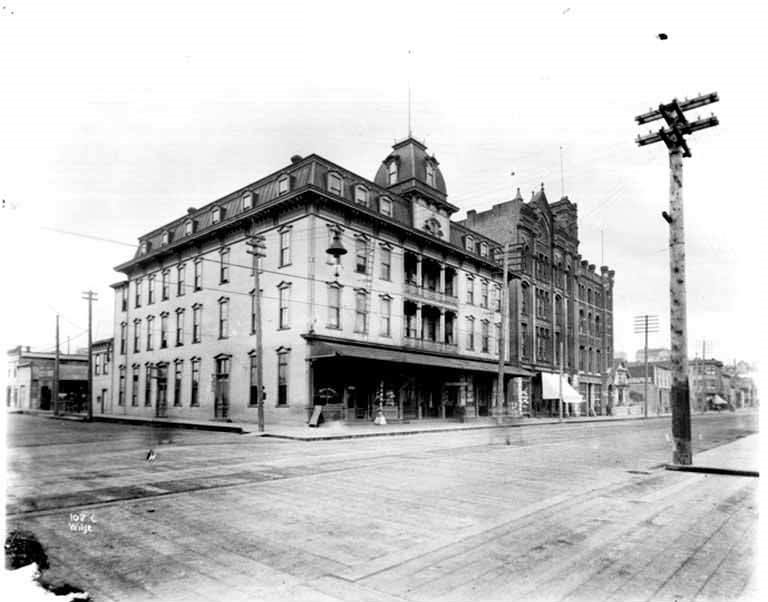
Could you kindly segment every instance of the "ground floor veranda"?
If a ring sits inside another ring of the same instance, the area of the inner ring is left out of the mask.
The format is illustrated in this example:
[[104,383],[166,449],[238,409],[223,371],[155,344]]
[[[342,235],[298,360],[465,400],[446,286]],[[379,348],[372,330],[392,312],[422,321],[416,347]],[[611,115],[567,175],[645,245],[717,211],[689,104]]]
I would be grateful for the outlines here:
[[[461,420],[494,415],[532,416],[556,416],[561,413],[558,399],[545,399],[542,384],[545,377],[541,373],[509,364],[505,364],[502,399],[498,400],[498,363],[447,356],[440,356],[318,337],[311,341],[308,365],[308,380],[311,402],[308,406],[308,417],[317,406],[322,406],[324,420],[366,421],[375,419],[380,413],[389,421],[407,421],[425,419]],[[578,403],[563,403],[563,416],[611,415],[610,388],[604,391],[600,377],[569,378],[581,396]]]

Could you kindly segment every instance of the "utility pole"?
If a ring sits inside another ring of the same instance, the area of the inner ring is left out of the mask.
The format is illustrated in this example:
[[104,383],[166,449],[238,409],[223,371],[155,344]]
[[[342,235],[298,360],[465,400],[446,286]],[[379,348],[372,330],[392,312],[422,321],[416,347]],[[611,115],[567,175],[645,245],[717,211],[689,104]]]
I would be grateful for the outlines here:
[[559,422],[562,422],[563,418],[563,399],[562,392],[563,368],[564,343],[561,336],[560,354],[559,371],[559,400]]
[[508,308],[508,284],[509,256],[510,242],[507,240],[504,247],[502,289],[501,290],[502,297],[501,302],[501,321],[499,347],[498,376],[498,382],[496,402],[496,410],[495,414],[499,416],[505,398],[504,375],[504,367],[506,352],[506,331],[508,328],[509,315]]
[[59,348],[60,344],[59,339],[59,315],[57,312],[56,317],[56,340],[55,359],[54,368],[53,391],[54,415],[59,415],[59,360],[60,362],[59,353]]
[[[518,243],[513,243],[508,239],[505,244],[503,252],[501,315],[499,362],[498,371],[498,386],[496,402],[496,407],[499,413],[505,400],[504,373],[504,367],[510,323],[509,300],[509,287],[511,279],[518,278],[522,267],[522,257],[521,253],[522,245]],[[519,399],[518,404],[514,411],[515,417],[520,415]],[[509,262],[511,257],[513,261]]]
[[689,122],[683,112],[719,101],[718,93],[711,93],[682,101],[674,100],[635,118],[640,125],[664,118],[667,127],[637,138],[636,143],[641,146],[663,141],[669,150],[670,180],[670,212],[662,211],[662,216],[669,225],[671,358],[673,377],[671,394],[672,416],[672,431],[674,442],[673,463],[689,466],[692,462],[690,408],[690,394],[687,367],[687,320],[685,270],[685,254],[682,185],[682,158],[692,156],[684,137],[697,131],[718,125],[719,121],[714,115]]
[[254,256],[254,266],[253,270],[254,276],[254,331],[256,342],[256,380],[258,423],[258,432],[264,432],[264,406],[263,383],[263,373],[262,362],[263,358],[262,339],[261,304],[260,275],[260,270],[259,259],[265,257],[265,238],[261,235],[252,235],[246,243],[248,246],[247,252]]
[[648,370],[648,336],[649,332],[658,333],[658,316],[654,315],[642,315],[635,317],[635,333],[644,333],[644,412],[643,414],[646,419],[648,415],[648,381],[649,377]]
[[93,365],[92,342],[92,302],[97,299],[97,295],[93,290],[89,290],[82,293],[84,299],[88,301],[88,375],[87,398],[87,419],[90,423],[93,417]]

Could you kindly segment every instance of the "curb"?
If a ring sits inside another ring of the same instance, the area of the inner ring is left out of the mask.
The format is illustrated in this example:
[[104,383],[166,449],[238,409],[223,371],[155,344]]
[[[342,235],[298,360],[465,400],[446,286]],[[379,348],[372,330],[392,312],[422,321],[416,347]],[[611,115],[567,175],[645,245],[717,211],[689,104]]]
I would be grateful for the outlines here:
[[404,436],[422,434],[506,428],[513,428],[555,425],[575,425],[589,423],[640,421],[664,419],[668,420],[669,416],[653,416],[648,418],[636,417],[619,417],[591,418],[571,421],[564,419],[561,423],[557,419],[538,422],[511,422],[499,424],[487,424],[472,426],[453,427],[397,431],[390,431],[323,435],[317,436],[307,436],[270,433],[260,433],[259,436],[307,442],[313,441],[337,440],[348,439],[393,436]]
[[248,432],[241,426],[233,424],[221,423],[196,423],[168,420],[148,418],[124,418],[116,416],[95,415],[91,421],[144,426],[155,426],[157,425],[172,428],[237,433],[235,434],[243,434]]
[[686,472],[712,474],[732,476],[753,477],[759,477],[759,471],[721,468],[704,466],[685,465],[673,464],[664,464],[666,470]]

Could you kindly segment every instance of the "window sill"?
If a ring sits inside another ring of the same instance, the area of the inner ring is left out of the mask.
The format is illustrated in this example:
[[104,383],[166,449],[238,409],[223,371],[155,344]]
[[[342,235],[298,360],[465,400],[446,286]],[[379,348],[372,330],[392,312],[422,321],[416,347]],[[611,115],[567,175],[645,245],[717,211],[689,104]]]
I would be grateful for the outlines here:
[[282,327],[278,327],[277,330],[280,331],[289,330],[290,328],[290,326],[280,326]]
[[341,326],[327,325],[326,324],[326,328],[332,330],[343,330]]
[[220,336],[219,335],[218,340],[226,340],[230,337],[226,336]]
[[174,346],[179,347],[183,346],[183,343],[175,343],[177,344]]
[[281,264],[277,267],[280,268],[288,267],[292,266],[292,263],[284,263],[286,264]]
[[219,284],[221,285],[222,284],[228,284],[229,282],[228,278],[227,280],[220,280]]

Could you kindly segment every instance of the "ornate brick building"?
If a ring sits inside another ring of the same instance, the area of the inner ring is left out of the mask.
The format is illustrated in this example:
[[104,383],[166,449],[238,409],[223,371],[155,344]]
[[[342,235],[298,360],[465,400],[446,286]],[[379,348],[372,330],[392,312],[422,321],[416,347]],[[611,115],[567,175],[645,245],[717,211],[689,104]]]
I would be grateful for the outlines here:
[[606,413],[612,395],[611,370],[613,363],[613,299],[614,271],[605,266],[597,268],[579,254],[577,206],[566,197],[554,203],[548,202],[543,186],[533,194],[529,202],[524,201],[518,189],[515,199],[495,205],[485,212],[469,211],[464,226],[492,238],[498,245],[510,241],[521,246],[523,260],[521,276],[511,287],[512,357],[519,365],[535,374],[527,391],[527,381],[520,381],[520,398],[524,405],[527,399],[532,413],[552,412],[554,408],[543,393],[547,375],[557,372],[561,364],[569,376],[569,382],[581,395],[583,402],[572,407],[575,411],[601,414]]

